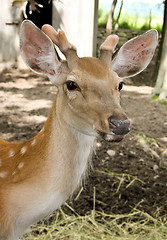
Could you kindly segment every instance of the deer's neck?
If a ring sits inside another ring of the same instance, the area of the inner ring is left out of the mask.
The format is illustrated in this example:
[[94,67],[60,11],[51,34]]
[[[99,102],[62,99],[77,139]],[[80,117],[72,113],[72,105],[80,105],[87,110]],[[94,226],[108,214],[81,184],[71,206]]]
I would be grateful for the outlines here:
[[90,166],[90,159],[94,145],[95,137],[86,135],[73,128],[67,123],[63,120],[62,116],[59,115],[58,110],[56,106],[56,101],[55,101],[52,108],[51,113],[44,127],[45,131],[48,132],[51,125],[52,127],[52,131],[50,131],[50,136],[48,136],[49,141],[48,146],[48,151],[47,155],[48,157],[47,161],[48,167],[50,164],[51,174],[53,176],[55,176],[55,181],[60,184],[60,188],[66,196],[67,195],[71,194],[79,185],[86,173],[87,168]]
[[[62,111],[58,112],[57,99],[55,99],[49,116],[42,130],[32,139],[25,143],[12,143],[1,140],[2,152],[1,150],[0,161],[1,166],[0,171],[0,183],[2,182],[6,183],[6,180],[13,182],[21,182],[23,183],[28,181],[36,183],[42,183],[44,187],[48,182],[50,187],[55,190],[59,189],[67,195],[73,192],[75,188],[79,185],[80,180],[84,176],[92,150],[95,137],[85,135],[76,130],[68,125],[61,115]],[[8,166],[10,163],[10,169]]]

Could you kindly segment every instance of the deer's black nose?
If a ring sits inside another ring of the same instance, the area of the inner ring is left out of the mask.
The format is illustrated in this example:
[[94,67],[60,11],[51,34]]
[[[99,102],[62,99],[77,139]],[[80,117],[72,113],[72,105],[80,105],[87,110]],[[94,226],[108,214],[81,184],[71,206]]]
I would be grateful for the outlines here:
[[117,135],[123,135],[127,134],[130,130],[130,121],[128,119],[124,120],[111,120],[111,118],[108,119],[110,127],[110,128],[113,133]]

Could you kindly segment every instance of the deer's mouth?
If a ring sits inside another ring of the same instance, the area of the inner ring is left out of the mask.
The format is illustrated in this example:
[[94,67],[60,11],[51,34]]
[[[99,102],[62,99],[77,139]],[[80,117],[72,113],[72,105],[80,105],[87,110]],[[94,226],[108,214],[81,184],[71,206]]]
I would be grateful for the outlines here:
[[124,137],[124,135],[117,135],[113,133],[110,134],[99,132],[99,134],[105,141],[112,142],[120,142]]
[[107,132],[105,129],[104,131],[102,130],[98,131],[99,135],[105,140],[111,142],[120,142],[123,138],[130,130],[130,121],[128,119],[122,120],[112,120],[110,117],[108,120],[109,124],[109,128]]

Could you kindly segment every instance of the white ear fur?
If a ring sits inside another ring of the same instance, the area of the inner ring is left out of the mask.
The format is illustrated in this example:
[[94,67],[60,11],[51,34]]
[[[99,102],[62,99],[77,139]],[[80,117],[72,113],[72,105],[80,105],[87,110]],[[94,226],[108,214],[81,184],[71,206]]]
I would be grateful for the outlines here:
[[48,36],[34,25],[31,21],[27,20],[25,20],[22,24],[20,30],[20,42],[21,54],[25,62],[30,68],[33,71],[39,74],[48,76],[52,83],[57,84],[58,84],[57,73],[57,71],[61,64],[58,58],[56,51],[52,42]]
[[150,62],[152,58],[158,42],[158,35],[157,30],[152,29],[141,35],[130,40],[123,45],[114,59],[113,58],[111,69],[117,73],[119,77],[123,78],[135,76],[146,68]]

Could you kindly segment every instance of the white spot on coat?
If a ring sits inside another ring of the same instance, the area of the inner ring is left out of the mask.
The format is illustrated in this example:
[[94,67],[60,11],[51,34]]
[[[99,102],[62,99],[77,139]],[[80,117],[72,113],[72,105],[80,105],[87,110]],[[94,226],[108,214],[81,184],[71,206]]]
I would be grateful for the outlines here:
[[6,171],[2,171],[1,173],[0,171],[0,178],[5,178],[7,176],[7,172]]
[[23,154],[25,154],[25,153],[27,149],[27,147],[25,146],[21,148],[20,152]]
[[18,166],[19,169],[23,168],[24,164],[24,162],[20,162]]
[[15,175],[17,172],[15,169],[12,174],[13,175]]
[[36,143],[36,139],[34,139],[31,144],[31,146],[34,146]]
[[10,150],[9,153],[9,157],[13,157],[15,154],[16,153],[12,150]]

